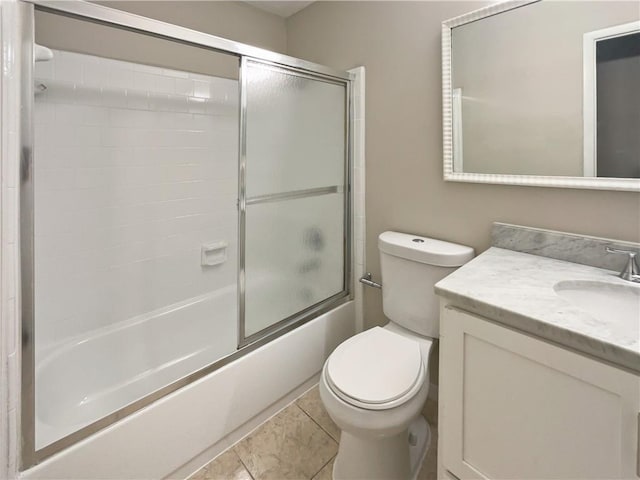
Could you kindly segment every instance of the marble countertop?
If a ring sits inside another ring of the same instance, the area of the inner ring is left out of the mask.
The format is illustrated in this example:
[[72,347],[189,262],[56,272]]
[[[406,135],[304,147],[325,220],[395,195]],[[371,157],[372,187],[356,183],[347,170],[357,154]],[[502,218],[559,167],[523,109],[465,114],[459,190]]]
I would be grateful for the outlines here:
[[617,272],[515,251],[492,247],[435,285],[435,291],[452,305],[530,334],[599,358],[640,373],[640,317],[635,330],[621,332],[605,321],[592,316],[555,293],[553,287],[557,282],[566,280],[587,281],[598,281],[635,287],[640,287],[617,277]]

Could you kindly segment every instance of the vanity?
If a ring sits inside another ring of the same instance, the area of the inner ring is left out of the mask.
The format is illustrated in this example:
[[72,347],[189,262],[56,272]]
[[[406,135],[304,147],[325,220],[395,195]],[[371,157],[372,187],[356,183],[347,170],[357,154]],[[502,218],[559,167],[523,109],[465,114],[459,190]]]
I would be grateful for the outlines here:
[[[640,285],[619,278],[616,271],[559,259],[587,261],[584,252],[605,250],[606,240],[495,223],[493,246],[436,285],[435,289],[441,298],[438,479],[552,479],[567,478],[592,479],[634,479],[640,476]],[[604,253],[592,263],[608,264],[616,261],[614,255]],[[536,255],[508,248],[534,251]]]
[[[639,479],[640,473],[640,284],[619,278],[627,260],[614,252],[627,249],[640,255],[640,244],[502,224],[493,224],[492,247],[435,285],[435,291],[441,298],[440,323],[438,479]],[[633,2],[567,2],[506,0],[446,21],[442,25],[443,176],[445,181],[508,185],[640,192],[640,116],[630,99],[638,98],[640,43],[640,12]]]

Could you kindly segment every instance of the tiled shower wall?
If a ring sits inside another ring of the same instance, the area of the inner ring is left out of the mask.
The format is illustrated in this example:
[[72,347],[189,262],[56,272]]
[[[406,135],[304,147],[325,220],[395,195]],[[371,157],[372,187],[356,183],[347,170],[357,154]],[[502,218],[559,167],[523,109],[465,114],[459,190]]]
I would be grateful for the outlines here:
[[[237,235],[238,81],[55,50],[52,61],[36,63],[35,138],[35,207],[36,308],[39,350],[76,336],[236,283],[237,255]],[[201,245],[221,241],[228,243],[226,263],[215,266],[201,266]]]

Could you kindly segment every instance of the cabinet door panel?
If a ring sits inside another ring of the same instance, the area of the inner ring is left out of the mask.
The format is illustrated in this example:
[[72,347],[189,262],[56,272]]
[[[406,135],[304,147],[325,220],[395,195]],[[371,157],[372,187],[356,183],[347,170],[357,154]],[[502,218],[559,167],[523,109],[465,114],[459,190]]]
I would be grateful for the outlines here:
[[443,351],[441,400],[446,406],[443,429],[445,437],[443,458],[447,468],[460,478],[523,479],[610,479],[635,478],[637,415],[640,392],[640,380],[637,376],[452,308],[448,307],[442,311],[441,346]]

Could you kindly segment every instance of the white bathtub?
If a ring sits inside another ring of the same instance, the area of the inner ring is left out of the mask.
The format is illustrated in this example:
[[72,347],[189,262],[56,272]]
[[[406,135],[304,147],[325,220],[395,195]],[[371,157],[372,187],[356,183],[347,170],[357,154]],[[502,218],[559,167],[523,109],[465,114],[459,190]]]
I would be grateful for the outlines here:
[[38,449],[151,393],[236,351],[237,343],[237,305],[236,286],[228,287],[169,306],[74,339],[56,348],[36,365],[36,437]]
[[[176,471],[185,472],[219,450],[223,444],[267,415],[292,392],[306,384],[318,374],[326,358],[339,343],[354,334],[355,314],[354,302],[348,302],[178,390],[51,457],[20,475],[23,479],[161,479]],[[223,333],[213,320],[211,308],[235,308],[235,289],[230,289],[222,294],[198,298],[172,309],[146,316],[65,346],[50,355],[37,366],[39,391],[37,397],[48,401],[37,401],[37,427],[43,439],[59,437],[135,399],[220,357],[233,338],[231,351],[235,350],[236,322],[228,321],[233,330]],[[209,335],[182,335],[192,328],[213,333]],[[77,391],[78,385],[86,381],[91,391]],[[141,344],[154,344],[153,350],[139,351]],[[87,376],[79,382],[78,374]]]

